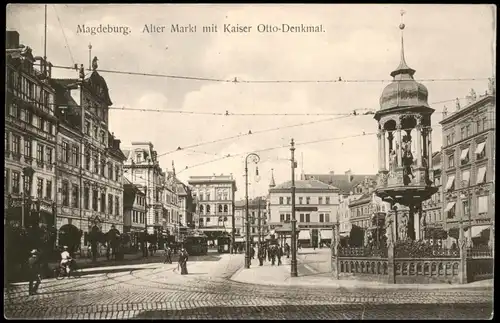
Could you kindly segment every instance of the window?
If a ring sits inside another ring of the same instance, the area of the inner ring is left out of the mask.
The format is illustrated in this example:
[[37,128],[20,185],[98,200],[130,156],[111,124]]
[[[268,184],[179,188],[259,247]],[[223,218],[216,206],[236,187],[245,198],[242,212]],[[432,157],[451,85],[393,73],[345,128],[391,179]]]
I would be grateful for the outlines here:
[[282,222],[282,224],[285,220],[285,214],[280,214],[280,222]]
[[482,143],[478,143],[476,149],[475,153],[476,155],[476,159],[478,160],[482,159],[486,157],[485,148],[485,142],[480,142]]
[[69,206],[69,185],[68,181],[63,181],[62,184],[62,202],[63,206]]
[[462,140],[466,138],[465,129],[465,127],[461,127],[460,131],[461,137]]
[[102,131],[100,133],[100,141],[103,145],[105,142],[105,133],[106,132]]
[[90,136],[90,123],[89,121],[85,121],[85,126],[84,130],[85,134]]
[[299,197],[299,204],[303,204],[303,197]]
[[10,150],[10,137],[8,132],[5,132],[5,148],[4,148],[6,152],[9,152]]
[[228,200],[228,194],[229,193],[225,192],[223,194],[223,200]]
[[465,200],[462,200],[462,208],[464,216],[469,216],[470,214],[469,215],[470,210],[469,207],[469,203],[467,199],[463,199]]
[[319,214],[319,222],[323,223],[324,221],[324,214]]
[[318,204],[322,204],[323,198],[322,197],[318,197]]
[[7,194],[9,190],[9,171],[8,169],[4,169],[4,190]]
[[12,139],[13,143],[12,147],[12,151],[14,155],[19,155],[20,153],[20,136],[16,135],[12,135]]
[[210,201],[210,193],[207,193],[206,195],[207,201]]
[[154,214],[154,221],[155,223],[159,223],[159,216],[158,211],[155,211]]
[[255,234],[256,230],[255,231],[255,227],[252,227],[252,233]]
[[79,206],[79,189],[78,185],[73,185],[72,190],[72,207],[74,208],[78,208]]
[[286,222],[290,222],[290,214],[286,214]]
[[115,215],[118,216],[120,215],[120,199],[117,195],[115,198]]
[[42,199],[43,197],[43,186],[44,182],[43,178],[38,177],[37,180],[37,198]]
[[202,204],[201,206],[200,204],[199,209],[200,214],[203,214],[204,210],[204,206]]
[[208,217],[205,219],[206,224],[207,223],[211,221],[209,220],[212,218]]
[[142,153],[137,153],[136,156],[136,161],[137,163],[141,163],[142,161]]
[[31,158],[32,156],[32,142],[30,138],[26,138],[25,136],[24,143],[24,156],[27,157]]
[[48,180],[46,180],[46,188],[45,195],[46,199],[51,200],[52,198],[52,181]]
[[37,157],[36,157],[38,162],[43,163],[44,159],[44,146],[38,143],[37,146]]
[[291,204],[291,197],[287,197],[287,205]]
[[74,166],[78,166],[79,164],[79,147],[75,145],[73,146],[72,147],[72,163]]
[[93,126],[93,137],[94,139],[98,139],[98,128],[97,126]]
[[446,207],[444,211],[446,211],[443,213],[447,214],[447,218],[450,219],[454,218],[455,216],[455,202],[449,202]]
[[102,192],[100,198],[100,212],[102,213],[106,213],[106,193]]
[[487,119],[485,116],[482,120],[482,130],[485,131],[483,130],[487,129],[488,125],[487,127]]
[[300,214],[299,218],[299,222],[304,222],[304,214]]
[[61,150],[63,162],[68,163],[69,161],[69,144],[67,142],[63,142],[62,145],[62,152]]
[[306,204],[310,204],[310,197],[306,197]]
[[283,197],[279,197],[279,204],[282,205],[283,205],[284,199]]
[[94,169],[94,173],[98,174],[99,172],[99,162],[98,153],[96,152],[95,151],[93,157]]
[[109,214],[113,214],[113,196],[112,194],[108,194],[108,208],[109,208],[108,212]]
[[484,166],[477,169],[477,175],[476,184],[483,184],[486,180],[486,166]]
[[106,159],[105,161],[105,159],[101,159],[100,168],[100,170],[101,176],[105,177]]
[[39,125],[41,130],[44,131],[45,131],[45,124],[46,124],[44,119],[40,117],[39,120]]
[[470,159],[469,158],[469,148],[465,148],[461,150],[460,161],[461,165],[465,165],[469,163]]
[[85,187],[84,190],[84,207],[87,211],[89,209],[90,195],[90,191],[89,187]]
[[20,173],[15,171],[12,171],[12,193],[18,194],[20,190]]
[[221,213],[222,213],[223,207],[224,206],[220,205],[218,207],[218,212]]
[[470,124],[469,124],[465,126],[465,138],[468,138],[470,134]]
[[447,156],[448,162],[448,168],[452,168],[455,167],[454,162],[454,156],[455,155],[451,154]]
[[113,179],[113,165],[112,163],[108,163],[108,177],[109,179]]
[[330,197],[327,197],[326,196],[325,201],[326,199],[325,204],[329,205],[330,203]]
[[92,194],[92,208],[94,211],[98,211],[98,193],[97,189],[93,189]]
[[117,181],[117,183],[120,179],[120,168],[119,166],[115,166],[115,181]]
[[486,195],[482,196],[478,196],[478,214],[483,214],[488,212],[488,196]]
[[330,222],[330,215],[329,214],[325,214],[325,222]]
[[305,222],[310,222],[310,214],[305,214]]
[[463,171],[461,175],[462,177],[462,184],[464,187],[468,187],[470,184],[470,171],[468,170],[464,171]]
[[47,165],[51,166],[53,163],[52,155],[53,149],[50,147],[46,147],[45,150],[46,159],[45,161]]
[[224,213],[228,213],[228,205],[224,205]]
[[210,205],[206,205],[206,214],[210,214]]

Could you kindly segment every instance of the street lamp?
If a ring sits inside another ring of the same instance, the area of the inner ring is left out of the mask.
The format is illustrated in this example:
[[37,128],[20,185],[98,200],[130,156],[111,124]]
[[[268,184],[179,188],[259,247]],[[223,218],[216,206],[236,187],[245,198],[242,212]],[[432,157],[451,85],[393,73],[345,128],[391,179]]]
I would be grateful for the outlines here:
[[[250,231],[249,211],[248,190],[248,160],[251,156],[253,162],[256,164],[260,162],[260,156],[254,153],[251,153],[246,156],[245,161],[245,188],[246,210],[246,217],[245,215],[246,223],[246,237],[245,264],[245,268],[250,268],[251,259],[250,254]],[[256,176],[259,176],[258,168],[256,168]]]
[[21,220],[21,227],[24,228],[25,226],[25,197],[26,193],[25,191],[27,187],[26,182],[26,177],[28,177],[29,182],[27,192],[28,196],[30,196],[31,190],[32,179],[34,172],[33,168],[29,167],[31,166],[27,166],[22,169],[23,186],[22,197],[22,204],[21,211],[22,209]]
[[294,157],[294,150],[295,152],[294,141],[292,137],[291,142],[291,149],[290,147],[291,155],[291,174],[292,178],[291,191],[292,209],[291,214],[292,212],[292,217],[291,224],[292,222],[291,245],[292,252],[291,269],[291,277],[298,277],[297,266],[297,258],[296,235],[296,229],[295,206],[295,173],[296,163]]
[[[472,246],[472,235],[471,216],[471,210],[470,212],[471,204],[471,193],[469,192],[462,192],[461,195],[461,199],[463,200],[467,199],[467,203],[468,229],[468,238],[467,246],[470,247]],[[463,212],[462,214],[462,223],[463,221]]]

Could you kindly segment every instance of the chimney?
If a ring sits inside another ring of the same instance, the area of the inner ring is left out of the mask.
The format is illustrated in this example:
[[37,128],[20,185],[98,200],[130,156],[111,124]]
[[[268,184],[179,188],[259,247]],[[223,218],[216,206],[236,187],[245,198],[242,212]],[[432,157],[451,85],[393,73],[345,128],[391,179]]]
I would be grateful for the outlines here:
[[345,174],[349,183],[353,182],[352,181],[352,172],[349,168],[349,170],[345,172]]
[[19,33],[16,31],[7,31],[6,34],[6,49],[16,49],[20,47],[19,40]]

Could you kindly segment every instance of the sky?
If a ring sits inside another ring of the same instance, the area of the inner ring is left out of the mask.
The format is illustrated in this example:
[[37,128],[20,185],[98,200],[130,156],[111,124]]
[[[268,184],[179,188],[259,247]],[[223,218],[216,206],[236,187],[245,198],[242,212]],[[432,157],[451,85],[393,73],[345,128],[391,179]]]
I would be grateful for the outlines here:
[[[272,170],[277,184],[290,180],[290,139],[296,142],[297,173],[343,173],[350,169],[353,174],[375,174],[377,170],[377,140],[375,135],[361,135],[376,132],[377,124],[372,115],[341,117],[358,109],[378,110],[380,94],[391,79],[389,74],[399,65],[401,46],[399,25],[401,10],[405,10],[404,46],[406,61],[416,72],[414,77],[428,88],[430,105],[437,111],[433,114],[433,149],[438,151],[441,144],[440,122],[445,104],[449,111],[455,108],[454,98],[464,98],[472,88],[479,94],[484,93],[495,69],[496,9],[489,5],[159,5],[47,5],[47,58],[56,66],[89,65],[89,43],[92,57],[98,56],[99,69],[233,80],[333,80],[387,80],[387,82],[293,83],[259,83],[199,81],[101,72],[108,85],[113,106],[128,109],[153,109],[163,112],[111,109],[109,127],[125,148],[133,141],[151,141],[160,156],[160,167],[170,171],[174,162],[178,177],[186,183],[190,176],[232,174],[237,182],[237,200],[245,195],[244,166],[246,153],[261,150],[259,164],[249,163],[249,196],[266,195]],[[7,9],[7,30],[19,31],[21,43],[32,48],[35,55],[44,55],[44,5],[8,4]],[[280,26],[284,23],[291,25],[323,25],[324,33],[258,33],[255,27],[260,24]],[[127,35],[120,33],[91,35],[77,32],[78,25],[95,26],[99,25],[128,26],[132,32]],[[308,113],[341,114],[337,116],[308,116],[304,115],[272,116],[232,116],[168,113],[168,110],[190,112],[303,114]],[[253,26],[251,32],[227,34],[221,31],[224,24]],[[197,33],[170,33],[171,24],[197,25]],[[143,33],[144,25],[166,25],[165,33]],[[53,77],[77,77],[76,71],[53,69]],[[218,33],[203,33],[200,28],[214,24],[220,29]],[[469,81],[428,81],[432,79],[458,79],[478,79]],[[237,138],[210,144],[205,142],[241,135]],[[177,147],[191,146],[201,144],[197,147],[176,151]],[[281,127],[286,128],[274,131],[257,132]],[[259,169],[259,179],[255,175],[255,166]]]

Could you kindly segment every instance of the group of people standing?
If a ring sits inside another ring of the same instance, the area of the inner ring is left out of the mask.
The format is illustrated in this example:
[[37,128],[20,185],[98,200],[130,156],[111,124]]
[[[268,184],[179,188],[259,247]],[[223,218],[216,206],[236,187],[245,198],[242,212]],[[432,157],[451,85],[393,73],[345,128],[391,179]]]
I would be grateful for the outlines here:
[[[266,246],[266,243],[261,243],[258,247],[258,252],[257,256],[259,260],[259,266],[263,266],[264,261],[267,259],[273,266],[277,264],[278,266],[282,264],[282,259],[285,254],[288,259],[290,256],[290,251],[291,249],[287,242],[282,246],[275,244],[270,244]],[[254,259],[255,253],[255,249],[251,248],[250,258]]]

